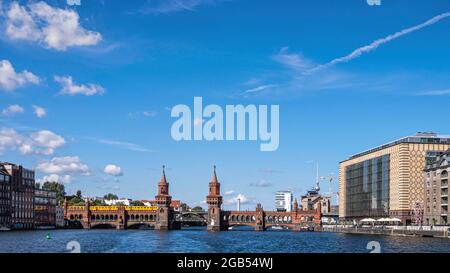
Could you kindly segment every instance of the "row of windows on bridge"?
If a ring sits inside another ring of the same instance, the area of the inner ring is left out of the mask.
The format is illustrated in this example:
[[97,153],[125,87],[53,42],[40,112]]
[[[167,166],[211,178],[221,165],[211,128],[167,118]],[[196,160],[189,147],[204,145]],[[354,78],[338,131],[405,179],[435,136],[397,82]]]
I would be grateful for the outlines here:
[[[256,220],[255,216],[243,215],[232,215],[230,216],[224,215],[223,220],[233,222],[255,222]],[[264,221],[270,223],[291,223],[292,221],[292,217],[290,216],[265,216]]]
[[[145,214],[146,215],[126,215],[126,220],[131,221],[155,221],[156,219],[156,215],[150,214],[149,215]],[[118,216],[117,214],[111,215],[101,215],[97,214],[95,215],[91,215],[91,221],[116,221],[118,220]],[[71,214],[69,217],[70,220],[83,220],[83,215],[80,214],[78,215]]]

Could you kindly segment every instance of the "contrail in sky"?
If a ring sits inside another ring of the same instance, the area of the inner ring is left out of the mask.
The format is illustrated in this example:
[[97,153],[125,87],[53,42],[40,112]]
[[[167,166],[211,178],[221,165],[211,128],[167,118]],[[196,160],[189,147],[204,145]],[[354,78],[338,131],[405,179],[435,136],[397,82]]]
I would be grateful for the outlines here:
[[315,67],[304,72],[303,74],[311,74],[323,69],[333,66],[340,63],[344,63],[356,58],[360,57],[362,54],[367,53],[374,50],[380,46],[403,36],[421,29],[432,25],[450,16],[450,12],[447,12],[436,16],[423,23],[400,31],[383,38],[376,40],[370,44],[362,47],[358,48],[349,54],[345,56],[335,59],[325,64],[319,65]]

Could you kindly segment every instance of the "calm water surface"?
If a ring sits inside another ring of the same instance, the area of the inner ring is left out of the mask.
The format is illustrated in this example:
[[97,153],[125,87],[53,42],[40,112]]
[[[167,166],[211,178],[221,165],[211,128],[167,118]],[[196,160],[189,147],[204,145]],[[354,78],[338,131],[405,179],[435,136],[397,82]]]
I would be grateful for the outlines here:
[[[151,230],[127,230],[123,231],[109,230],[64,230],[13,232],[0,232],[0,252],[22,252],[43,253],[68,252],[66,246],[71,241],[78,241],[81,247],[81,252],[97,253],[104,252],[109,253],[116,252],[120,253],[135,252],[221,252],[252,252],[256,253],[265,252],[273,253],[280,252],[306,253],[311,252],[319,253],[370,252],[366,248],[368,241],[378,241],[381,246],[381,252],[445,252],[450,253],[450,239],[403,237],[394,237],[371,235],[353,235],[332,233],[277,231],[258,232],[246,231],[233,231],[212,233],[199,229],[189,229],[177,231],[163,232]],[[46,239],[48,233],[52,239]]]

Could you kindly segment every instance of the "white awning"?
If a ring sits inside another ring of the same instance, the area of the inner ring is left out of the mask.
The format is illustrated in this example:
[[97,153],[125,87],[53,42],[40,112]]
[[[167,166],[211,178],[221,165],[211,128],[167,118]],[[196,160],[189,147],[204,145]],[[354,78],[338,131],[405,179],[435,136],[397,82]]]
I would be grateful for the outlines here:
[[378,222],[401,222],[401,220],[397,218],[381,218],[376,221]]
[[374,222],[377,220],[370,218],[366,218],[364,219],[363,219],[359,222]]

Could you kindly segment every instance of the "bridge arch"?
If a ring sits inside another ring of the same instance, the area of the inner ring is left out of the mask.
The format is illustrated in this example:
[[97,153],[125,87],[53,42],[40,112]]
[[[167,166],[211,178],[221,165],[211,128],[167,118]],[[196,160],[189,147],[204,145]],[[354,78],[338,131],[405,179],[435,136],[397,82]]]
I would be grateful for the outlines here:
[[293,228],[290,224],[284,223],[269,223],[265,225],[266,230],[273,230],[275,231],[277,227],[280,227],[286,230],[292,230]]
[[[254,224],[250,223],[242,222],[238,223],[230,223],[228,227],[229,227],[229,230],[240,230],[238,229],[243,227],[248,228],[248,230],[252,230],[252,232],[255,228]],[[243,229],[245,230],[247,229]]]
[[154,229],[155,227],[155,225],[150,223],[133,223],[135,224],[131,224],[127,226],[127,229]]
[[91,229],[116,229],[116,225],[113,223],[91,223]]

